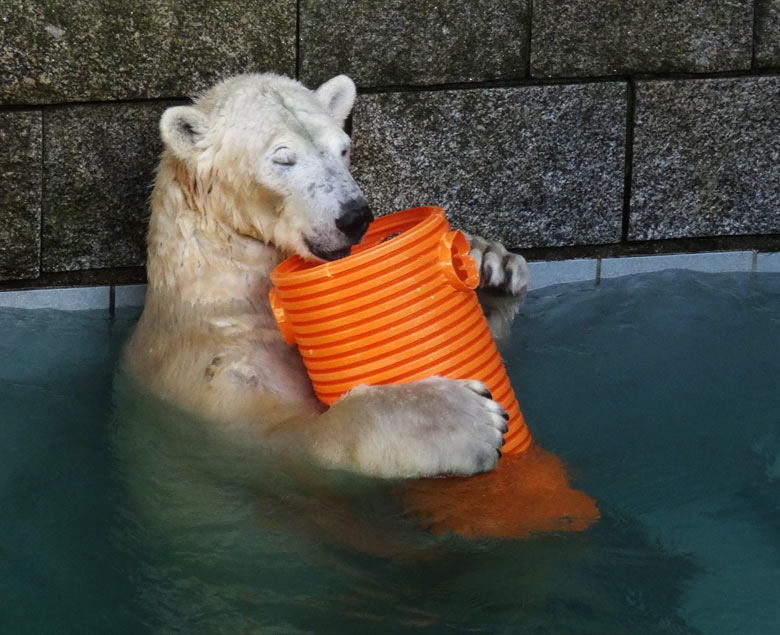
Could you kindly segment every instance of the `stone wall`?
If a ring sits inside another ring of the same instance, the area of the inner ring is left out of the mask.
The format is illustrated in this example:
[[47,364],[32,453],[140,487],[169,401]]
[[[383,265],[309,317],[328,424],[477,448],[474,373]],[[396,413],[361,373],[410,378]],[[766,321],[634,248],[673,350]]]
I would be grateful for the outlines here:
[[350,73],[361,89],[352,121],[355,172],[378,214],[418,204],[441,204],[457,226],[497,238],[535,258],[748,248],[780,250],[780,0],[497,0],[489,3],[458,0],[71,0],[5,0],[0,18],[0,159],[0,288],[142,281],[149,189],[160,150],[156,121],[165,108],[236,72],[273,71],[295,76],[311,87],[337,73]]

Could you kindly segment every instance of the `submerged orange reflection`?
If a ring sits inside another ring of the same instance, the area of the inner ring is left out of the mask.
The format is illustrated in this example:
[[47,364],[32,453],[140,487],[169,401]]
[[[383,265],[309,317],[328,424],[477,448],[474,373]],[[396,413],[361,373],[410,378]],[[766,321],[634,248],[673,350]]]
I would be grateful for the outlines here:
[[452,531],[469,538],[480,537],[526,538],[540,532],[581,531],[591,526],[600,516],[595,500],[585,493],[571,487],[561,458],[534,444],[527,451],[502,457],[494,471],[466,478],[452,477],[424,479],[403,486],[399,491],[399,497],[406,513],[420,518],[421,522],[435,534]]

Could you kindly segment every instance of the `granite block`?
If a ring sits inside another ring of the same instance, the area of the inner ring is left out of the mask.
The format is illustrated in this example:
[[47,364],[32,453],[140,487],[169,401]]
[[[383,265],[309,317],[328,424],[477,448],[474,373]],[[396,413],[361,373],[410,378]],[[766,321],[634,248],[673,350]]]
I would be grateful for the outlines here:
[[40,111],[0,112],[0,173],[3,185],[0,191],[0,279],[19,279],[34,278],[39,276],[42,173],[42,116]]
[[169,104],[164,102],[134,103],[60,107],[46,111],[45,167],[46,179],[44,185],[42,263],[45,271],[65,271],[112,267],[139,266],[145,262],[145,236],[148,219],[148,200],[162,145],[158,130],[159,116]]
[[269,70],[290,74],[295,73],[296,0],[225,0],[218,2],[191,0],[185,3],[176,0],[41,0],[37,2],[5,2],[0,23],[0,103],[54,103],[74,101],[186,96],[209,87],[217,79],[240,72]]
[[780,76],[748,78],[677,81],[650,81],[637,83],[631,207],[629,239],[642,240],[705,236],[780,233]]
[[535,77],[580,77],[635,73],[710,72],[750,68],[752,51],[753,0],[735,0],[728,2],[689,0],[544,0],[533,3],[531,75]]
[[755,9],[755,65],[760,68],[780,68],[780,0],[756,0]]
[[354,172],[376,213],[382,214],[417,205],[430,204],[443,206],[453,226],[502,241],[511,248],[619,242],[623,207],[626,85],[610,83],[448,91],[385,93],[359,96],[354,115]]
[[525,77],[528,52],[529,0],[500,0],[491,3],[489,8],[467,0],[385,0],[369,2],[358,0],[300,0],[300,71],[302,81],[313,84],[340,73],[349,74],[360,86],[418,85]]
[[662,271],[670,269],[680,269],[692,271],[712,273],[735,272],[751,272],[753,267],[753,251],[740,251],[738,252],[716,252],[693,254],[675,254],[646,256],[622,258],[607,258],[601,260],[601,279],[629,275]]

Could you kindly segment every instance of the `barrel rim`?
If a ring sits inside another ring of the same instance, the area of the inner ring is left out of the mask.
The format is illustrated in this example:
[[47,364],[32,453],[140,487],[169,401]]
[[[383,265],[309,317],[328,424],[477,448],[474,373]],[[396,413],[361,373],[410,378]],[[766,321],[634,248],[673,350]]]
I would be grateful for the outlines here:
[[[443,208],[436,206],[421,206],[400,211],[377,218],[370,225],[362,242],[355,246],[359,251],[341,259],[320,263],[313,263],[297,255],[291,256],[277,265],[271,273],[271,281],[275,286],[304,284],[344,274],[355,268],[361,268],[367,263],[376,259],[391,258],[394,252],[403,252],[408,242],[415,240],[417,235],[433,229],[443,221],[444,231],[450,230]],[[384,242],[360,249],[360,246],[377,238],[381,240],[398,230],[399,226],[403,228],[399,234]]]

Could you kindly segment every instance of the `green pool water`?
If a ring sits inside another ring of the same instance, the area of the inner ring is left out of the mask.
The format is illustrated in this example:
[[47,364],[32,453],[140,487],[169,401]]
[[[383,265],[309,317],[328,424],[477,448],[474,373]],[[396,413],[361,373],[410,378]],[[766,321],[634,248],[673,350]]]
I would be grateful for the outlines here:
[[268,456],[251,440],[217,432],[113,380],[119,353],[138,315],[135,311],[109,318],[102,312],[0,310],[0,633],[570,633],[780,633],[780,275],[663,273],[546,288],[530,294],[502,351],[526,421],[540,444],[564,457],[576,486],[598,499],[603,518],[586,533],[539,535],[527,540],[468,540],[452,535],[433,537],[401,514],[383,483],[312,471],[305,465]]

